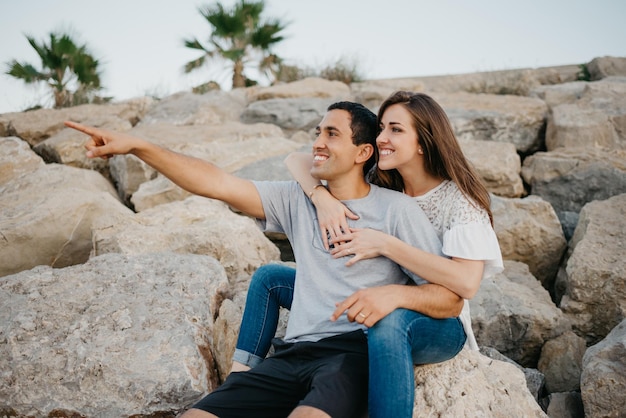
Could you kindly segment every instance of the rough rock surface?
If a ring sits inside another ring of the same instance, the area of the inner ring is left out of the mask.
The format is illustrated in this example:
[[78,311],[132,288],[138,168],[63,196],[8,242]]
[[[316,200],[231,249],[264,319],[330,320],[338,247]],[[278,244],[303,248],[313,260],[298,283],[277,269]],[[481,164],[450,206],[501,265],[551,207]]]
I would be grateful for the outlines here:
[[592,347],[588,348],[583,358],[583,372],[581,378],[581,390],[586,418],[613,417],[623,417],[625,412],[626,398],[626,365],[623,360],[626,356],[626,320],[624,320],[607,335],[605,339]]
[[[207,256],[157,253],[137,256],[110,254],[93,258],[82,265],[58,269],[43,266],[0,279],[0,352],[0,410],[12,410],[20,416],[78,416],[95,417],[148,416],[180,410],[217,385],[210,330],[218,307],[228,284],[224,270],[217,261]],[[67,410],[75,415],[52,415],[53,410]]]

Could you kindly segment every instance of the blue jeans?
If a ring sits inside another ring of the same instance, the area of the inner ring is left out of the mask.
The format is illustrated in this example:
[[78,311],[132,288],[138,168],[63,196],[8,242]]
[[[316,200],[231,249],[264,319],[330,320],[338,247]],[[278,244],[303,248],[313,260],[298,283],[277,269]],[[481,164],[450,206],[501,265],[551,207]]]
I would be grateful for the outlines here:
[[[435,319],[411,310],[397,309],[388,315],[368,330],[369,370],[369,395],[368,406],[370,418],[411,417],[414,403],[414,365],[428,364],[440,362],[453,358],[462,348],[467,338],[459,318]],[[280,307],[291,308],[295,278],[295,269],[279,264],[270,264],[261,267],[254,273],[249,288],[243,317],[235,353],[233,360],[253,367],[261,362],[266,356],[276,331]]]
[[368,329],[369,371],[369,391],[368,406],[370,418],[405,417],[409,418],[413,416],[414,396],[414,365],[437,363],[453,358],[462,349],[466,339],[462,324],[458,318],[435,319],[407,309],[397,309]]
[[233,360],[246,365],[252,368],[262,362],[269,350],[277,328],[280,307],[291,308],[295,278],[295,269],[281,264],[269,264],[260,267],[252,276],[247,295],[246,303]]

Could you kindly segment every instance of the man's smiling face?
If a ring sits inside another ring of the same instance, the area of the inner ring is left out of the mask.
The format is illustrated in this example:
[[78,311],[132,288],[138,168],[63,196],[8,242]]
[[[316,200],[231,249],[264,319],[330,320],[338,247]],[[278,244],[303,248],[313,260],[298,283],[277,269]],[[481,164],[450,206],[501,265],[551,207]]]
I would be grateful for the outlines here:
[[352,138],[351,119],[350,112],[343,110],[335,109],[326,113],[320,124],[316,127],[316,139],[313,145],[313,164],[311,170],[311,175],[316,178],[323,180],[333,180],[354,168],[355,164],[355,159],[358,153],[358,147],[354,144]]

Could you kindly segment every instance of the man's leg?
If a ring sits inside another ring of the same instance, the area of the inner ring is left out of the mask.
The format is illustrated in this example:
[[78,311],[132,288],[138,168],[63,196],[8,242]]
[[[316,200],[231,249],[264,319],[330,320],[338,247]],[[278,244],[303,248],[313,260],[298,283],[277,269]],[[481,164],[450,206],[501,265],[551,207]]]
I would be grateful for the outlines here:
[[[290,414],[288,418],[331,418],[331,416],[325,412],[313,407],[305,406],[298,407]],[[190,417],[193,418],[195,417]]]
[[[289,415],[308,391],[307,382],[303,382],[298,372],[298,359],[288,355],[279,358],[270,357],[254,368],[246,372],[234,373],[229,375],[225,382],[219,387],[192,406],[193,409],[207,412],[219,417],[239,418],[272,418]],[[197,417],[208,416],[197,413]],[[283,351],[289,351],[288,347]]]
[[269,264],[260,267],[252,276],[248,292],[243,316],[233,360],[233,365],[231,371],[245,371],[259,364],[264,359],[268,352],[273,338],[276,332],[280,307],[290,309],[293,297],[293,291],[295,279],[295,269],[281,264]]
[[220,418],[208,412],[203,411],[198,409],[194,409],[192,408],[184,413],[184,414],[179,417],[182,418]]
[[463,347],[466,337],[459,318],[435,319],[407,309],[397,309],[368,330],[369,366],[369,418],[403,417],[412,418],[414,398],[414,364],[429,364],[445,361],[455,356]]
[[321,340],[316,343],[302,343],[302,351],[311,358],[303,368],[302,372],[309,384],[310,390],[300,402],[294,413],[296,417],[321,417],[330,416],[334,418],[347,418],[362,417],[366,410],[367,404],[368,367],[367,340],[362,330]]

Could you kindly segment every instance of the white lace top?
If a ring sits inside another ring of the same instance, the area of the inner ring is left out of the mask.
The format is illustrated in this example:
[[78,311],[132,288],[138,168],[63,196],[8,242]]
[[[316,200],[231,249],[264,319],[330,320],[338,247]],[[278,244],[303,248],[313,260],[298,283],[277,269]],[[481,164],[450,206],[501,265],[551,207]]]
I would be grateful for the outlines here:
[[[425,194],[414,198],[423,210],[436,230],[443,244],[443,253],[447,256],[475,260],[485,260],[483,278],[488,277],[503,270],[503,263],[501,253],[496,234],[491,225],[486,211],[474,204],[465,196],[454,182],[447,180]],[[474,350],[478,348],[471,326],[471,321],[468,301],[466,300],[460,317],[467,335],[467,345]]]

